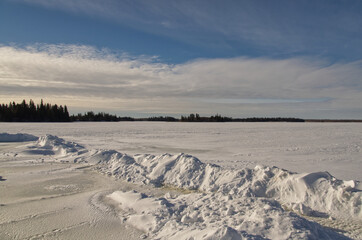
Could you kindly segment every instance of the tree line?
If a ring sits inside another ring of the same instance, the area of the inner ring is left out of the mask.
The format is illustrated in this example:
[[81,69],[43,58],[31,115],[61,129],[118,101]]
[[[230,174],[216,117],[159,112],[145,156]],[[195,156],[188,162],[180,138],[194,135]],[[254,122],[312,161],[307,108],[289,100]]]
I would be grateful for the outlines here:
[[19,105],[14,102],[0,105],[0,121],[5,122],[59,122],[82,121],[153,121],[176,122],[180,121],[183,122],[304,122],[304,119],[296,118],[234,118],[222,116],[218,114],[208,117],[203,117],[196,113],[192,113],[187,116],[183,116],[179,119],[168,116],[163,116],[143,118],[121,117],[104,112],[96,113],[89,111],[83,114],[79,113],[80,114],[69,116],[67,105],[61,106],[56,104],[44,103],[42,99],[40,104],[35,105],[31,99],[28,104],[24,99]]
[[233,121],[233,119],[229,117],[224,117],[218,114],[214,115],[216,116],[205,117],[201,117],[198,113],[194,114],[193,113],[188,116],[181,116],[181,117],[180,121],[185,122],[229,122]]
[[187,116],[183,116],[179,119],[174,117],[168,116],[156,116],[144,118],[120,117],[116,115],[112,115],[104,112],[96,113],[90,111],[83,114],[80,113],[76,115],[72,115],[70,118],[71,121],[151,121],[174,122],[304,122],[305,120],[298,118],[254,118],[234,118],[222,116],[218,114],[208,117],[201,116],[197,113],[193,113]]
[[129,117],[119,117],[119,116],[106,113],[102,112],[98,113],[94,113],[93,111],[89,111],[83,114],[80,113],[76,115],[72,115],[70,118],[71,121],[133,121],[136,119]]
[[181,116],[181,117],[180,121],[187,122],[302,122],[306,121],[304,119],[296,118],[292,118],[272,117],[266,117],[240,118],[234,118],[222,116],[218,114],[214,116],[206,117],[202,117],[198,114],[194,114],[190,114],[189,116]]
[[69,114],[66,104],[64,107],[61,105],[59,106],[56,104],[53,105],[49,103],[44,103],[42,99],[40,104],[35,105],[35,103],[31,99],[28,104],[25,99],[20,103],[11,102],[8,104],[0,104],[0,121],[5,122],[67,122],[71,120]]

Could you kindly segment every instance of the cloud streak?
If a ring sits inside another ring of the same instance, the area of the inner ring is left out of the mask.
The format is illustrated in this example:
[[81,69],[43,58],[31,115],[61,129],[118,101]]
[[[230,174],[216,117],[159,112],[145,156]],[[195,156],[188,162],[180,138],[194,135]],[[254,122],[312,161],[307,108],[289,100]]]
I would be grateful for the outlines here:
[[245,45],[249,48],[259,49],[261,52],[278,55],[299,53],[305,55],[328,55],[353,56],[358,60],[362,52],[359,46],[362,37],[360,23],[362,19],[361,9],[362,5],[360,1],[351,1],[347,4],[343,1],[300,1],[296,2],[285,0],[276,2],[264,1],[238,1],[230,0],[221,2],[216,0],[206,1],[170,1],[158,0],[144,1],[140,0],[126,1],[108,0],[104,1],[96,0],[16,0],[53,9],[59,9],[77,14],[84,14],[98,17],[147,32],[166,36],[202,47],[207,46],[214,49],[226,49],[235,50],[241,45]]
[[101,50],[90,46],[74,45],[35,45],[22,48],[7,46],[0,47],[0,99],[7,101],[17,98],[45,98],[56,99],[76,108],[90,109],[99,108],[123,111],[136,111],[146,113],[180,114],[195,111],[206,114],[222,113],[235,116],[246,115],[295,115],[311,117],[325,114],[326,117],[338,117],[342,115],[352,118],[362,118],[362,109],[360,105],[362,101],[362,61],[331,64],[325,61],[300,58],[277,60],[261,58],[200,59],[177,65],[156,62],[152,59],[131,57],[124,54],[118,54],[106,49]]

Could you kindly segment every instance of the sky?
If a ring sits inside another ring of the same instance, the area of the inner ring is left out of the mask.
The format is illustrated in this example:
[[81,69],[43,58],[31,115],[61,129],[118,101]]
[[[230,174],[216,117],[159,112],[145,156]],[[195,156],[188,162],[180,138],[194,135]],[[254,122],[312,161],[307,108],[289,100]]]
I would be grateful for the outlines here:
[[180,117],[192,113],[198,113],[203,116],[219,114],[232,117],[287,117],[343,119],[362,119],[362,0],[303,0],[299,1],[281,0],[276,1],[264,0],[182,0],[13,0],[0,0],[0,103],[33,99],[37,103],[41,100],[60,105],[67,105],[71,113],[102,111],[124,116],[139,117],[165,115]]

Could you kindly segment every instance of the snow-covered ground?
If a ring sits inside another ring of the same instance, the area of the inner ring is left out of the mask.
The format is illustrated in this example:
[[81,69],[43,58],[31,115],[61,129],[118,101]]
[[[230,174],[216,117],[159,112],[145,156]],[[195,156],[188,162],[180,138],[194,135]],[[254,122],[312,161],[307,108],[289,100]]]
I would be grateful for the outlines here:
[[[10,236],[8,229],[14,230],[19,222],[33,218],[24,216],[14,219],[12,212],[19,203],[21,208],[28,203],[29,194],[24,194],[27,198],[16,198],[10,187],[17,185],[13,181],[14,173],[22,169],[25,176],[39,183],[42,174],[64,179],[67,172],[74,181],[62,183],[44,184],[42,190],[37,189],[43,196],[36,199],[46,202],[48,192],[59,193],[61,198],[74,194],[77,199],[89,199],[86,203],[78,206],[87,221],[82,221],[56,231],[35,235],[39,237],[52,236],[58,238],[75,231],[78,237],[84,235],[84,227],[93,223],[101,229],[108,220],[114,225],[108,214],[116,212],[124,233],[123,237],[159,239],[337,239],[362,239],[362,220],[360,175],[362,138],[362,124],[332,123],[141,123],[113,123],[21,124],[0,124],[0,137],[20,142],[0,145],[0,162],[2,169],[0,174],[5,181],[0,181],[0,194],[10,192],[0,203],[5,214],[1,215],[0,228]],[[97,211],[102,212],[103,218],[89,210],[98,217],[89,220],[83,205],[98,206]],[[82,195],[87,188],[82,182],[86,176],[98,184],[92,184],[90,195]],[[117,229],[111,228],[106,239],[117,239]],[[58,166],[60,171],[51,169],[43,170],[50,165]],[[40,136],[39,140],[21,143],[33,139],[31,135]],[[45,214],[34,213],[34,220]],[[13,236],[25,236],[22,229],[22,234],[15,232]],[[100,172],[110,177],[97,177]],[[34,169],[40,168],[39,177]],[[31,166],[31,171],[23,170]],[[132,226],[128,230],[123,226]]]
[[74,141],[91,149],[111,149],[130,154],[142,154],[147,153],[156,154],[169,153],[173,154],[184,153],[190,154],[207,163],[214,163],[226,167],[239,169],[245,167],[253,168],[258,164],[274,166],[301,173],[306,172],[327,171],[337,178],[347,180],[362,180],[361,168],[362,164],[362,123],[193,123],[141,122],[95,123],[84,123],[0,123],[0,132],[15,133],[26,133],[38,136],[49,134],[63,138],[69,141]]

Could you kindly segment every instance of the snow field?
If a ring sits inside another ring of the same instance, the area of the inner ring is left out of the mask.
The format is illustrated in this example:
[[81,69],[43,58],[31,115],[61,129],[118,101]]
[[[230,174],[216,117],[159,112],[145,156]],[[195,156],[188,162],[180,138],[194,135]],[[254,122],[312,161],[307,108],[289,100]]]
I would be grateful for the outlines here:
[[[140,192],[114,192],[108,196],[122,207],[121,220],[147,233],[150,238],[155,239],[295,239],[346,239],[343,235],[322,227],[318,224],[307,220],[287,210],[292,210],[300,214],[317,218],[323,218],[343,220],[350,219],[360,223],[362,218],[361,205],[361,194],[358,181],[343,181],[335,178],[326,172],[320,172],[299,174],[290,172],[276,167],[258,166],[252,169],[248,168],[236,170],[226,169],[217,165],[204,163],[195,157],[185,154],[164,154],[160,155],[142,154],[132,155],[124,154],[114,150],[89,150],[73,142],[69,142],[54,136],[48,135],[40,138],[35,144],[26,146],[24,154],[42,154],[51,155],[60,161],[80,162],[92,164],[99,171],[135,184],[161,186],[171,186],[176,188],[194,190],[194,193],[175,196],[167,194],[163,197],[148,196]],[[358,231],[349,236],[356,238],[361,238],[362,232]]]
[[361,169],[362,149],[362,124],[356,123],[179,123],[157,122],[84,122],[78,123],[0,123],[0,132],[17,133],[25,133],[37,136],[43,136],[49,134],[77,143],[88,149],[99,149],[116,150],[133,155],[146,153],[156,155],[167,153],[175,155],[182,152],[195,156],[203,162],[217,164],[224,168],[235,169],[253,168],[257,165],[276,166],[293,172],[304,173],[327,171],[338,179],[362,181]]

